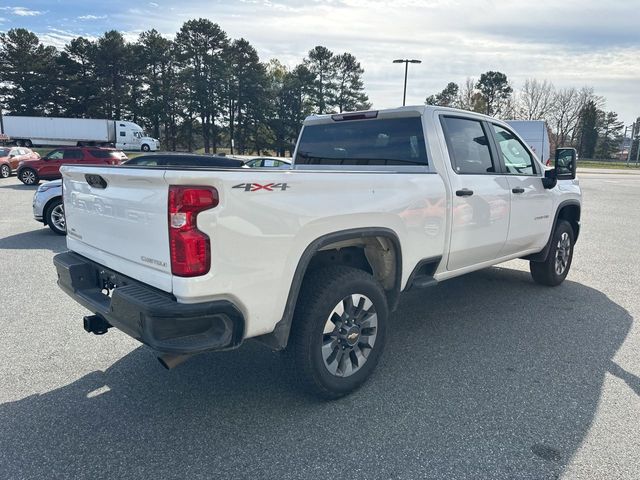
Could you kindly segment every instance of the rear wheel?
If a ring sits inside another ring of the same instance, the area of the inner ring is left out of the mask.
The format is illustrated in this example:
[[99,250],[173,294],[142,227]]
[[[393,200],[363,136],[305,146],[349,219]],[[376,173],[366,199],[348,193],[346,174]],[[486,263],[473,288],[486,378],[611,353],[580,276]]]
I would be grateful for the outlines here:
[[375,369],[384,348],[388,308],[384,291],[371,275],[361,270],[343,266],[335,266],[312,272],[305,280],[296,309],[287,351],[300,386],[315,395],[327,399],[336,399],[349,393],[361,386]]
[[19,173],[19,179],[26,185],[34,185],[38,183],[39,179],[36,171],[30,168],[23,168]]
[[540,284],[550,286],[556,286],[562,283],[568,274],[572,262],[574,239],[574,234],[573,229],[570,223],[564,220],[560,220],[557,225],[553,235],[551,246],[549,253],[546,260],[542,262],[530,262],[530,271],[534,281]]
[[62,200],[61,198],[53,201],[51,203],[47,208],[45,214],[45,219],[47,224],[51,230],[55,233],[59,235],[66,235],[66,223],[64,213],[64,209]]
[[0,177],[3,178],[8,178],[11,174],[11,170],[10,166],[6,164],[2,164],[0,167]]

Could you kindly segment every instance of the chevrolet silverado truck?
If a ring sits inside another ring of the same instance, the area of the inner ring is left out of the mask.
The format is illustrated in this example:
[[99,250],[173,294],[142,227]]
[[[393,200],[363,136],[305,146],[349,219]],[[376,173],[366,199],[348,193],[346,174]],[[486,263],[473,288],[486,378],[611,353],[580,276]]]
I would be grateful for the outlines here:
[[199,352],[233,349],[252,338],[276,350],[285,350],[299,384],[320,397],[337,398],[360,387],[378,364],[390,328],[389,317],[397,305],[400,292],[428,287],[457,276],[516,258],[528,259],[534,282],[556,287],[567,277],[580,227],[581,193],[575,174],[575,154],[550,168],[544,167],[513,129],[503,121],[471,112],[430,106],[415,107],[307,117],[301,130],[291,170],[119,166],[66,166],[62,168],[68,251],[55,256],[59,287],[94,314],[84,317],[84,330],[101,335],[113,326],[154,349],[164,367],[171,368]]

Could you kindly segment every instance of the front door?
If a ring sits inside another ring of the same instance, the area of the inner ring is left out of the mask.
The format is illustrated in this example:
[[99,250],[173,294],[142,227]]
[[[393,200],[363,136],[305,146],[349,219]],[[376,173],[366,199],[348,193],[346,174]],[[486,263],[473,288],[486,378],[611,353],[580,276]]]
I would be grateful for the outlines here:
[[63,150],[55,150],[46,155],[46,157],[42,158],[43,163],[39,170],[39,176],[42,178],[50,178],[55,176],[59,170],[63,160],[64,152]]
[[451,271],[478,264],[495,259],[502,249],[507,238],[508,233],[510,206],[510,189],[507,178],[499,174],[498,162],[493,157],[486,128],[482,121],[471,118],[443,115],[441,120],[453,173],[450,174],[452,193],[452,219],[450,247],[447,269]]
[[498,152],[501,157],[504,177],[508,182],[511,194],[511,211],[508,238],[500,255],[503,256],[543,247],[547,241],[553,219],[551,214],[553,203],[550,191],[544,188],[542,182],[542,168],[534,159],[531,153],[512,131],[496,124],[491,124]]

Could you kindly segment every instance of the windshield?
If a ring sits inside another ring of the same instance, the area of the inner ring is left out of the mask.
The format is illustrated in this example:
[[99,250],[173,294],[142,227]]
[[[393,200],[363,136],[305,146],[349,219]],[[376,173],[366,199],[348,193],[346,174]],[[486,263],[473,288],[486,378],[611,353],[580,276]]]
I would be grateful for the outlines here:
[[295,160],[295,164],[339,165],[427,165],[426,146],[420,117],[406,117],[386,119],[352,121],[315,125],[309,125],[304,128]]

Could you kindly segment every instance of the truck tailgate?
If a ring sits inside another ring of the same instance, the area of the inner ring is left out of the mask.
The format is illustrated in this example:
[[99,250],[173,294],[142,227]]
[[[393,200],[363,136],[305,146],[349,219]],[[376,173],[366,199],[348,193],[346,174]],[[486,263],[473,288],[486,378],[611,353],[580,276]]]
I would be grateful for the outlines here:
[[61,169],[63,173],[64,200],[67,229],[67,245],[70,250],[133,278],[144,279],[146,283],[171,293],[172,284],[168,232],[167,200],[168,192],[163,170],[125,168],[119,167],[82,167],[66,166]]

